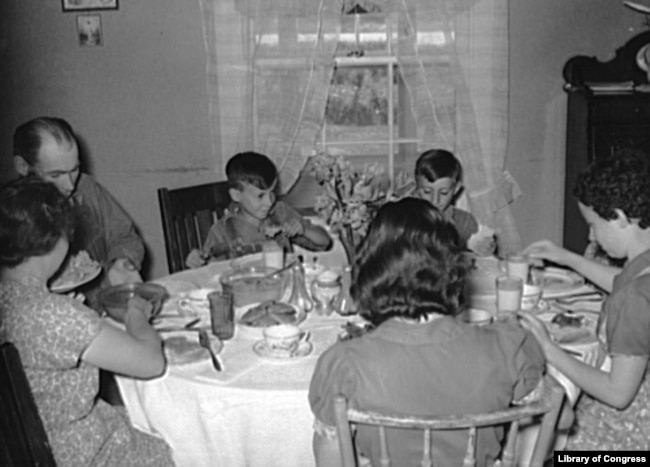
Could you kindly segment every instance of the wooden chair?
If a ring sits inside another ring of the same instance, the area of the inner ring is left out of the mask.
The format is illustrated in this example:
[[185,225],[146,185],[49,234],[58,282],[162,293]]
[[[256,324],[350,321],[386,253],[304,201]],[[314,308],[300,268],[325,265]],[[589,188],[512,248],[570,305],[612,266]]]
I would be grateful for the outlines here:
[[27,379],[18,352],[13,343],[0,343],[0,465],[12,467],[33,466],[55,466],[54,457]]
[[216,220],[222,217],[226,209],[231,202],[227,182],[217,182],[175,189],[160,188],[157,192],[161,214],[169,272],[173,273],[185,269],[185,260],[192,248],[200,248],[204,241],[210,228]]
[[348,408],[346,398],[340,395],[335,398],[336,429],[343,463],[343,467],[357,467],[353,436],[350,424],[361,424],[379,426],[380,466],[385,467],[391,465],[386,436],[386,428],[406,428],[423,430],[423,455],[420,466],[427,467],[434,465],[431,453],[431,431],[468,429],[468,438],[466,454],[463,460],[463,467],[472,467],[476,465],[476,448],[477,428],[483,427],[509,424],[501,457],[496,465],[507,467],[514,465],[516,441],[519,428],[519,422],[533,416],[542,415],[541,427],[536,442],[529,467],[542,467],[554,439],[554,432],[564,397],[564,391],[557,383],[547,384],[546,393],[540,400],[524,405],[516,406],[497,412],[477,414],[438,416],[424,416],[420,417],[377,413]]

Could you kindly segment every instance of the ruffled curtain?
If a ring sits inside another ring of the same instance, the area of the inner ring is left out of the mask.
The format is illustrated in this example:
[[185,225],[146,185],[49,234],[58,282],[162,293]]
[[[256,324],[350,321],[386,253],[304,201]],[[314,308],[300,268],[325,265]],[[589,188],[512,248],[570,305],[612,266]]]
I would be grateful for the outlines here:
[[[482,224],[497,229],[501,252],[519,249],[521,243],[508,206],[519,193],[517,185],[504,169],[507,138],[508,80],[508,0],[203,0],[199,0],[203,11],[213,142],[217,162],[221,164],[238,151],[255,150],[270,155],[280,170],[282,191],[286,191],[294,184],[319,138],[324,118],[343,12],[356,4],[382,11],[397,32],[395,46],[400,74],[408,91],[417,128],[418,152],[434,147],[451,149],[463,163],[468,207]],[[422,41],[424,31],[437,40]],[[254,65],[264,61],[264,67]]]

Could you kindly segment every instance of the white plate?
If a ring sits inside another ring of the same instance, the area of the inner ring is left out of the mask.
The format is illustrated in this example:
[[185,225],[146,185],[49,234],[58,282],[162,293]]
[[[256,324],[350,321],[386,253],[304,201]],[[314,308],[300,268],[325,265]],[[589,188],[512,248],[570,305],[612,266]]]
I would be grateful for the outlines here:
[[308,341],[302,341],[294,352],[273,350],[268,347],[265,340],[259,340],[253,345],[253,349],[256,354],[261,357],[275,361],[290,361],[302,358],[307,356],[313,351],[313,344]]
[[568,295],[572,292],[576,291],[584,285],[584,278],[575,272],[559,268],[545,268],[541,276],[542,284],[542,297],[546,299],[561,296]]
[[94,267],[88,269],[83,272],[81,277],[74,281],[64,281],[62,282],[58,280],[54,281],[50,286],[50,291],[56,293],[65,293],[73,290],[93,280],[101,273],[102,269],[101,265],[95,262]]
[[[598,319],[598,314],[588,310],[575,310],[573,315],[583,317],[583,325],[579,328],[561,328],[557,325],[551,322],[557,313],[553,312],[541,313],[536,316],[543,322],[544,322],[552,338],[561,346],[569,347],[576,345],[594,343],[597,341],[596,334],[596,330]],[[571,330],[575,330],[575,337],[570,336]]]
[[185,365],[206,360],[210,358],[209,352],[204,348],[199,345],[198,338],[198,333],[194,332],[186,332],[184,333],[177,333],[171,334],[164,339],[164,351],[169,365]]

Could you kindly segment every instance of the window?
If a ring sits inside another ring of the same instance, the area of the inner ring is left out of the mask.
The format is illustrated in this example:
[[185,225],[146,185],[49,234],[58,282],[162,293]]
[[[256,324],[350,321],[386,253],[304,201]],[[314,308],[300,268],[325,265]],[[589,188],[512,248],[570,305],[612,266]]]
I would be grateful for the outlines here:
[[[328,90],[325,120],[320,132],[319,144],[331,152],[345,155],[355,166],[375,161],[383,164],[392,177],[401,170],[412,171],[418,152],[418,127],[407,87],[410,72],[411,86],[425,81],[422,77],[422,67],[427,74],[436,68],[435,76],[445,76],[439,70],[449,65],[444,34],[435,25],[428,31],[418,31],[411,39],[400,37],[399,14],[383,14],[380,7],[368,2],[345,3],[338,34],[327,33],[322,36],[324,44],[334,51],[334,70]],[[291,70],[305,66],[301,58],[309,49],[317,46],[318,14],[270,19],[261,32],[258,23],[255,41],[255,104],[258,126],[263,127],[262,116],[277,113],[278,95],[289,96],[292,89],[301,91],[305,81],[292,76]],[[455,94],[449,82],[451,92],[437,91],[435,97],[436,105],[444,109],[447,116],[455,113]],[[399,49],[417,50],[417,60],[399,57]],[[282,79],[278,79],[278,68],[286,71]],[[404,44],[405,40],[414,40],[416,44]],[[443,86],[444,80],[436,79]]]

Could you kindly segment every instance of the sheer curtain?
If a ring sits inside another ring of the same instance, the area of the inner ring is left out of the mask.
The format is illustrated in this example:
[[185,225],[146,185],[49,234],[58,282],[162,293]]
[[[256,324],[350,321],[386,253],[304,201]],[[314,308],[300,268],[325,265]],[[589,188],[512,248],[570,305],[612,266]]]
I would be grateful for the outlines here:
[[[480,222],[497,230],[501,251],[519,249],[520,241],[508,206],[519,193],[517,185],[504,169],[507,137],[508,45],[508,0],[207,0],[199,0],[203,12],[212,134],[216,163],[221,164],[238,151],[255,150],[269,155],[280,169],[282,190],[286,191],[294,184],[318,140],[323,123],[343,12],[356,4],[382,11],[397,33],[394,37],[399,70],[408,92],[417,128],[418,152],[433,147],[450,149],[462,160],[465,174],[466,202]],[[426,32],[436,40],[422,40]],[[432,62],[445,65],[431,67]]]

